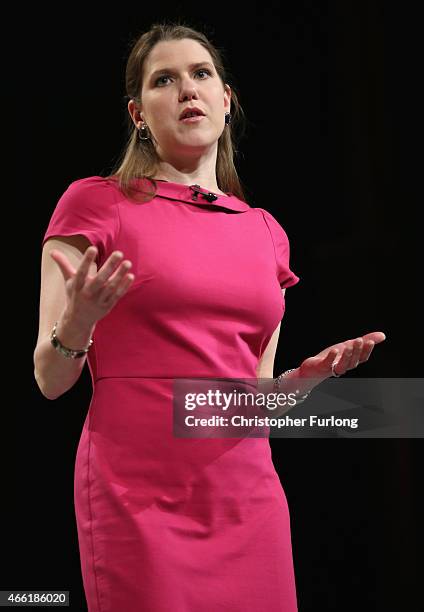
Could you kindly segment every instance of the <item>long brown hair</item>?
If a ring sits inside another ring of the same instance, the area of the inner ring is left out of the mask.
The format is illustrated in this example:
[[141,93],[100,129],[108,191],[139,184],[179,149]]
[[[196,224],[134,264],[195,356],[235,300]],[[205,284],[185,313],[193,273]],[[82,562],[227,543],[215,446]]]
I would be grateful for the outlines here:
[[[141,101],[143,65],[155,45],[162,41],[179,40],[189,38],[198,42],[210,53],[217,73],[223,84],[227,83],[231,86],[231,123],[226,126],[218,141],[216,168],[217,183],[220,190],[232,194],[245,201],[244,192],[234,164],[234,157],[238,152],[235,147],[235,143],[242,136],[245,126],[245,114],[239,102],[237,93],[233,84],[228,83],[226,71],[223,60],[223,52],[211,43],[206,35],[182,23],[173,23],[164,22],[153,24],[151,28],[133,41],[127,62],[125,75],[126,101],[133,99],[138,105]],[[120,156],[111,173],[104,178],[111,179],[118,182],[119,187],[125,196],[138,202],[149,200],[155,195],[157,185],[153,178],[158,170],[160,159],[151,140],[139,140],[138,130],[128,112],[128,140]],[[154,187],[153,191],[145,191],[135,184],[134,179],[147,179]],[[136,194],[142,194],[140,199]]]

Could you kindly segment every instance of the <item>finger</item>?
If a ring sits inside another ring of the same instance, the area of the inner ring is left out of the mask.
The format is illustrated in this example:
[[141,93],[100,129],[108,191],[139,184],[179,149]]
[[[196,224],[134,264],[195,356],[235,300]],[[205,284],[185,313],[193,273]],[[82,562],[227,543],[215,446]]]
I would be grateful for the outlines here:
[[127,260],[122,263],[106,283],[103,287],[99,296],[100,301],[108,301],[115,292],[124,277],[128,272],[132,265],[133,264]]
[[386,339],[386,335],[382,332],[379,331],[375,332],[368,333],[362,336],[363,340],[366,341],[371,340],[376,344],[380,343]]
[[334,361],[336,361],[340,353],[338,349],[333,347],[328,353],[324,361],[324,363],[327,367],[329,364],[330,368]]
[[353,352],[352,348],[350,343],[345,345],[340,352],[340,356],[338,360],[334,363],[334,371],[339,375],[343,374],[347,371]]
[[93,293],[100,291],[108,280],[111,275],[115,270],[117,266],[121,261],[123,257],[123,253],[120,251],[114,251],[99,270],[96,275],[91,281],[90,287]]
[[115,289],[114,293],[106,294],[106,297],[102,297],[102,302],[111,309],[115,304],[124,294],[132,283],[136,275],[129,273],[124,276],[124,277]]
[[352,353],[349,364],[348,365],[348,369],[352,369],[357,367],[360,361],[363,345],[363,340],[360,336],[353,341],[352,346]]
[[340,350],[337,348],[333,347],[328,353],[324,361],[325,370],[326,374],[327,372],[331,372],[331,376],[333,373],[333,364],[338,363],[340,354],[341,354]]
[[119,299],[126,292],[134,280],[135,276],[134,274],[130,273],[125,276],[123,280],[118,287],[116,291],[116,295]]
[[75,270],[64,253],[57,249],[53,249],[48,253],[51,257],[58,265],[63,276],[66,281],[74,276],[76,271]]
[[367,340],[364,344],[360,360],[361,363],[367,361],[375,345],[373,341],[371,340]]
[[82,259],[77,269],[75,276],[74,283],[75,289],[81,290],[87,280],[87,276],[91,265],[94,261],[97,255],[97,248],[94,246],[89,246],[86,250]]

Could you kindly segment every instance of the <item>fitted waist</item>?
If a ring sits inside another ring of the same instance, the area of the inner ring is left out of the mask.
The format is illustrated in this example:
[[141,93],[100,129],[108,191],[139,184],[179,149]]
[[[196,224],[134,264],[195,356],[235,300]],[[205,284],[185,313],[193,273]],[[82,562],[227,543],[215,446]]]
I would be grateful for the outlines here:
[[232,380],[241,382],[248,381],[257,381],[256,377],[245,375],[231,375],[226,376],[220,375],[194,376],[190,375],[182,376],[163,376],[129,375],[124,376],[118,375],[97,376],[95,380],[96,383],[102,380],[113,379],[136,379],[159,380],[186,380],[190,379],[197,380]]
[[157,376],[135,375],[118,376],[118,375],[98,376],[93,383],[94,392],[99,387],[109,383],[109,386],[115,383],[115,386],[123,388],[126,387],[136,389],[155,389],[168,392],[173,391],[177,393],[207,393],[208,389],[225,391],[234,390],[256,389],[258,384],[258,377],[228,375],[228,376],[219,375],[199,376]]

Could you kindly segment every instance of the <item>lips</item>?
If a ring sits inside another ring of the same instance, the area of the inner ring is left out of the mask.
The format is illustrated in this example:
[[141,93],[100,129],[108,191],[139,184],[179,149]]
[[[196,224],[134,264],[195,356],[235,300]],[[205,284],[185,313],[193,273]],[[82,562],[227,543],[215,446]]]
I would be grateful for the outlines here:
[[184,109],[184,110],[180,115],[179,119],[182,120],[188,118],[191,113],[195,113],[196,116],[205,116],[205,113],[200,109],[196,107],[191,107]]
[[204,116],[200,115],[195,115],[193,116],[184,118],[180,120],[181,123],[188,124],[192,124],[201,122],[204,118]]

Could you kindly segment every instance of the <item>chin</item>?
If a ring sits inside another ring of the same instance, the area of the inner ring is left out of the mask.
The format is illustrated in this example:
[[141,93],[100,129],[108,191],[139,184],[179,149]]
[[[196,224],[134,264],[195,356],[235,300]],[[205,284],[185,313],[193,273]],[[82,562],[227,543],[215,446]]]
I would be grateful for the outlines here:
[[202,135],[187,135],[178,139],[177,139],[175,143],[177,147],[184,147],[188,148],[193,147],[197,148],[200,147],[207,148],[212,146],[216,144],[218,137],[214,137]]

